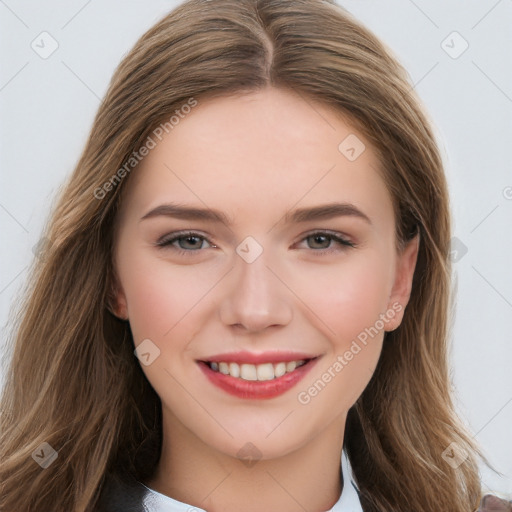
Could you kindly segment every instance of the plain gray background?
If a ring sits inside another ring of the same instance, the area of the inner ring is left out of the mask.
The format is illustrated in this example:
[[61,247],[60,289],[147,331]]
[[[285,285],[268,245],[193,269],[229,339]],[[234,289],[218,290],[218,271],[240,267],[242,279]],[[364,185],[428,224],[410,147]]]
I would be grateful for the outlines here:
[[[512,142],[512,0],[431,1],[421,0],[342,0],[338,1],[381,38],[404,65],[433,122],[446,165],[454,218],[454,278],[458,287],[455,323],[453,327],[452,374],[460,414],[496,468],[506,475],[502,479],[483,467],[482,479],[487,489],[512,495],[512,283],[510,267],[512,260],[512,172],[510,149]],[[115,67],[139,36],[176,5],[178,1],[98,1],[38,2],[0,0],[1,67],[0,72],[0,161],[1,169],[0,208],[1,248],[0,301],[1,349],[5,340],[11,308],[28,277],[27,270],[56,191],[73,168],[84,145],[95,114]],[[39,53],[51,50],[51,43],[59,46],[47,59]],[[0,376],[5,372],[5,356]]]

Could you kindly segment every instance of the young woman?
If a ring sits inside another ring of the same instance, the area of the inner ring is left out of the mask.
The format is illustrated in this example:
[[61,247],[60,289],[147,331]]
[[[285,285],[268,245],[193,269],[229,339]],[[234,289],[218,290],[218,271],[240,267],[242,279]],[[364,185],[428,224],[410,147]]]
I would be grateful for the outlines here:
[[487,461],[454,412],[447,362],[447,331],[450,283],[450,214],[442,162],[429,123],[403,69],[381,42],[333,2],[322,0],[188,0],[148,31],[120,64],[97,115],[82,156],[53,213],[16,332],[11,365],[1,404],[0,509],[8,511],[262,511],[474,511],[482,500],[477,458]]

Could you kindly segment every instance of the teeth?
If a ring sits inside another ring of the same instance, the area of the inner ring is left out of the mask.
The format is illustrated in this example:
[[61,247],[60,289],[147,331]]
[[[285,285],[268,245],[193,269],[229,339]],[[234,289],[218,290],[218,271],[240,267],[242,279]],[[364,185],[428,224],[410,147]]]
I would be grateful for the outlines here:
[[234,377],[239,377],[240,375],[240,368],[238,364],[236,363],[230,363],[229,366],[229,374]]
[[295,370],[296,366],[296,362],[295,361],[291,361],[286,363],[286,370],[287,372],[291,372],[291,371]]
[[274,366],[274,373],[275,377],[279,377],[285,374],[286,372],[286,363],[282,362],[277,364]]
[[257,369],[254,365],[250,364],[242,364],[240,367],[240,377],[245,380],[249,380],[254,381],[258,379],[257,376]]
[[211,369],[220,373],[245,380],[254,381],[265,381],[280,377],[287,373],[294,371],[297,368],[305,364],[306,360],[298,360],[289,362],[280,362],[275,364],[267,363],[257,365],[249,364],[244,364],[221,362],[212,362],[208,363]]
[[274,378],[274,369],[273,364],[269,363],[265,364],[261,364],[257,366],[256,365],[256,369],[259,382],[260,381],[270,380]]

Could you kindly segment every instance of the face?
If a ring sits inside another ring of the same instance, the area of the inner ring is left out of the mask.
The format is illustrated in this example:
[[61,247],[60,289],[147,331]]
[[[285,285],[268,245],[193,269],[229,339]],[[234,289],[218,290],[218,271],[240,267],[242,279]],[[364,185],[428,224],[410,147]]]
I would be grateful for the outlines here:
[[379,172],[379,164],[369,143],[335,111],[290,92],[271,88],[262,91],[201,102],[158,143],[131,174],[125,198],[117,218],[115,256],[118,289],[116,314],[129,320],[143,370],[162,401],[165,428],[184,433],[215,450],[235,457],[247,442],[255,444],[262,458],[278,457],[313,442],[332,424],[343,430],[346,414],[368,384],[381,353],[384,332],[398,327],[409,296],[418,243],[412,241],[403,252],[397,253],[392,200]]

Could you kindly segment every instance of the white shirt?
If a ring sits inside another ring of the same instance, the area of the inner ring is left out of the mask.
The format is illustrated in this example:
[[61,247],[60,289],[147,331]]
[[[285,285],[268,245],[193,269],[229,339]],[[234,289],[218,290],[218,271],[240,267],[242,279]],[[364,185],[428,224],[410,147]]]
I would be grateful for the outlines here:
[[[352,469],[349,461],[344,451],[342,451],[341,460],[341,465],[344,483],[340,498],[332,508],[328,512],[363,512],[357,491],[357,486],[353,480]],[[146,487],[148,491],[144,498],[143,505],[146,512],[207,512],[202,509],[183,503],[149,488]]]

